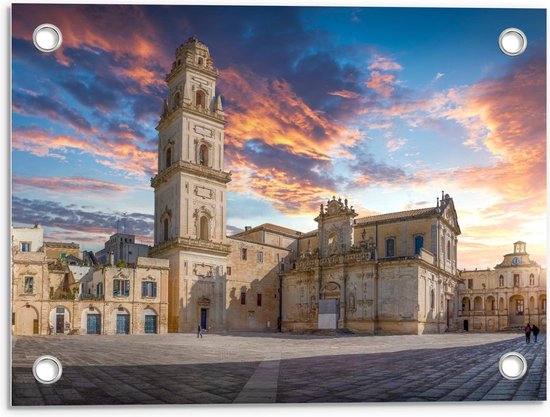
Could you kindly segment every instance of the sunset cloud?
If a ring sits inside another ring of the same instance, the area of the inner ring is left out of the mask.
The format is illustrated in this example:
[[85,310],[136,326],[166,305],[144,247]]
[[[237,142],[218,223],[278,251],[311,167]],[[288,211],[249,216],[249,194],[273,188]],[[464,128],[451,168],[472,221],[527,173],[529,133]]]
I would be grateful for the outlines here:
[[49,132],[37,127],[29,127],[13,130],[13,148],[21,151],[25,151],[37,156],[65,159],[70,151],[82,152],[91,155],[98,164],[117,170],[123,170],[129,174],[138,176],[151,175],[156,169],[156,152],[152,150],[144,150],[131,140],[122,138],[115,138],[111,136],[99,136],[94,139],[67,135],[53,135]]
[[250,139],[260,139],[271,146],[285,146],[290,154],[300,154],[328,161],[330,152],[347,145],[351,145],[359,139],[357,132],[328,119],[322,113],[311,108],[293,91],[291,86],[284,80],[273,80],[264,78],[245,70],[227,69],[222,72],[221,87],[228,102],[226,106],[229,122],[226,129],[226,137],[230,143],[240,148]]
[[383,73],[379,71],[372,71],[369,78],[366,82],[366,86],[371,89],[375,90],[376,92],[384,97],[389,97],[393,93],[396,76],[390,73]]
[[55,52],[55,58],[62,64],[66,66],[75,65],[74,61],[66,51],[73,49],[82,49],[94,52],[103,51],[113,55],[118,62],[132,63],[126,72],[122,68],[116,68],[120,74],[133,79],[143,88],[159,85],[162,81],[162,77],[154,77],[150,75],[159,64],[165,68],[169,66],[170,56],[157,35],[158,31],[151,20],[149,20],[144,8],[131,6],[115,6],[108,8],[93,6],[84,7],[75,5],[19,5],[14,11],[13,26],[12,30],[14,37],[31,41],[34,28],[45,21],[53,23],[60,28],[63,34],[63,47]]
[[125,187],[119,184],[95,179],[75,177],[30,177],[12,176],[14,190],[17,191],[31,188],[46,191],[50,191],[58,193],[80,193],[101,192],[102,194],[112,192],[120,192],[124,191]]
[[390,57],[378,55],[375,55],[374,59],[367,69],[371,70],[392,71],[398,71],[403,69],[401,65]]
[[[108,212],[89,209],[74,205],[65,205],[59,202],[13,197],[12,204],[13,222],[21,224],[33,224],[38,223],[45,227],[53,229],[56,233],[51,235],[48,230],[46,237],[53,240],[59,240],[63,239],[87,242],[96,246],[101,245],[112,234],[116,232],[117,220],[124,217],[127,232],[136,235],[138,241],[146,243],[152,241],[153,225],[153,215],[141,213]],[[84,233],[85,239],[80,238]]]
[[348,99],[356,99],[361,97],[361,94],[360,94],[356,92],[345,90],[337,90],[339,91],[334,91],[327,93],[330,95]]
[[390,138],[386,143],[386,147],[390,153],[396,152],[398,150],[405,146],[407,142],[407,140],[402,138]]

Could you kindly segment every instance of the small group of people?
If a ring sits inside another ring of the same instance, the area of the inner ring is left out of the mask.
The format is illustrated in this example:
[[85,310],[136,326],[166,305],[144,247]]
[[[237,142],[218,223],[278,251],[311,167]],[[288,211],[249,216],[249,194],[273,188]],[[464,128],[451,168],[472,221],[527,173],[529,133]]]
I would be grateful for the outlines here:
[[530,343],[531,333],[533,334],[534,338],[534,343],[538,342],[537,341],[537,338],[540,331],[540,329],[535,325],[531,326],[528,322],[524,328],[524,330],[526,339],[526,343]]

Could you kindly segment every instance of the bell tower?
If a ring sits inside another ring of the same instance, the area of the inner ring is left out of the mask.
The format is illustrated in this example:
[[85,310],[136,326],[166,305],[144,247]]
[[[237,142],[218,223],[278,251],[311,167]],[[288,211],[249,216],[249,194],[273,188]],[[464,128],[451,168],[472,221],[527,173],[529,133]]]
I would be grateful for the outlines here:
[[[169,312],[169,331],[183,331],[195,329],[201,318],[209,328],[221,327],[223,319],[220,306],[214,305],[213,300],[220,299],[217,288],[225,276],[227,260],[230,248],[226,241],[226,203],[227,187],[232,175],[224,170],[224,131],[225,119],[220,96],[216,94],[216,81],[219,75],[213,64],[208,47],[193,36],[177,48],[170,73],[166,75],[168,90],[158,125],[158,173],[151,181],[155,196],[155,215],[153,256],[170,259]],[[212,280],[212,285],[203,285],[206,281]],[[199,298],[203,307],[196,305]]]

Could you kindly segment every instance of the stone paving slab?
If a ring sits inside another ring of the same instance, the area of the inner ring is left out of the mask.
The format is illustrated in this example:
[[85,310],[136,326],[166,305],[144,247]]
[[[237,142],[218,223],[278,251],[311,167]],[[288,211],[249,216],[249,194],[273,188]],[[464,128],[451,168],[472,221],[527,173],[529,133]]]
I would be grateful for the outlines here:
[[[348,336],[326,337],[282,334],[256,334],[245,333],[228,335],[208,334],[201,340],[189,334],[126,336],[44,336],[14,337],[12,343],[12,405],[165,404],[255,402],[363,402],[408,401],[459,401],[546,400],[546,335],[540,335],[538,343],[526,345],[522,336],[513,334],[453,334],[410,336]],[[45,354],[55,355],[63,365],[63,377],[53,385],[41,385],[33,379],[31,367],[35,359]],[[529,364],[528,373],[519,381],[510,381],[502,377],[497,369],[500,356],[509,351],[521,352]]]

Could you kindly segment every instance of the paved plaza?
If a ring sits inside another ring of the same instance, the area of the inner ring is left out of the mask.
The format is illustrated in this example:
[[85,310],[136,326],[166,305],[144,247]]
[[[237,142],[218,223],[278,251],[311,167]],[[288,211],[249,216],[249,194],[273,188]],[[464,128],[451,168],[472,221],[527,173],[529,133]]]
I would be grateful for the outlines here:
[[[43,336],[13,337],[12,405],[143,404],[309,402],[441,401],[484,400],[546,400],[546,335],[539,335],[538,343],[525,344],[523,336],[516,334],[467,334],[417,335],[415,336],[369,336],[341,335],[332,337],[280,334],[206,334],[202,340],[191,334],[124,336]],[[34,380],[31,367],[36,358],[45,354],[57,356],[63,366],[63,376],[54,385],[41,385]],[[521,380],[511,381],[500,376],[497,364],[502,354],[512,351],[521,352],[530,366],[527,373]]]

